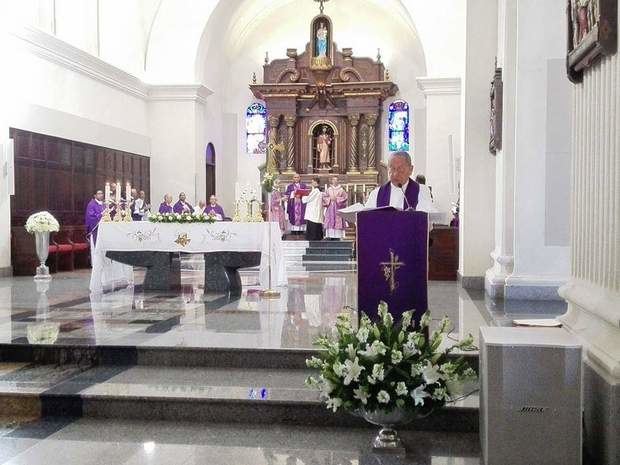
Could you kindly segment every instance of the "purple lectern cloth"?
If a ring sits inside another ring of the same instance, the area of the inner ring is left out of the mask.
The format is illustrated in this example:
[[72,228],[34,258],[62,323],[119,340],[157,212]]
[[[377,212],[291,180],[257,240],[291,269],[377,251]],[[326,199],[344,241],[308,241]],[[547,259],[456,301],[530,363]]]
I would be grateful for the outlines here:
[[161,214],[172,213],[173,211],[173,207],[170,205],[164,202],[160,204],[159,209],[159,213]]
[[189,203],[179,200],[173,207],[174,214],[175,213],[183,213],[185,210],[184,206],[185,208],[186,206],[189,213],[193,213],[193,208]]
[[[410,179],[407,185],[407,189],[405,191],[405,196],[411,208],[416,209],[417,207],[419,190],[420,190],[419,184],[415,180]],[[378,193],[377,200],[377,207],[385,207],[390,205],[391,189],[391,184],[392,183],[388,182],[381,186]],[[405,209],[407,208],[403,199],[403,204],[402,208]]]
[[291,193],[299,189],[308,189],[308,186],[304,183],[293,183],[288,185],[285,194],[287,199],[288,205],[287,212],[291,225],[298,226],[305,224],[305,215],[306,205],[301,202],[301,199],[293,198],[291,200]]
[[215,205],[215,206],[209,205],[205,208],[204,213],[207,215],[212,213],[215,214],[219,214],[223,220],[225,216],[225,215],[222,207],[218,204]]
[[[428,307],[427,271],[428,265],[428,216],[426,212],[408,211],[398,211],[391,207],[361,212],[357,214],[358,269],[358,311],[367,313],[372,320],[378,319],[377,308],[379,301],[383,300],[388,303],[389,309],[396,320],[404,311],[415,310],[414,318],[417,322]],[[385,268],[392,261],[400,263],[395,272],[395,290],[391,291]],[[391,261],[391,251],[395,259]]]
[[105,207],[103,204],[101,204],[94,199],[91,199],[87,205],[85,216],[85,223],[87,235],[92,233],[94,243],[96,240],[96,236],[97,232],[96,228],[100,221]]

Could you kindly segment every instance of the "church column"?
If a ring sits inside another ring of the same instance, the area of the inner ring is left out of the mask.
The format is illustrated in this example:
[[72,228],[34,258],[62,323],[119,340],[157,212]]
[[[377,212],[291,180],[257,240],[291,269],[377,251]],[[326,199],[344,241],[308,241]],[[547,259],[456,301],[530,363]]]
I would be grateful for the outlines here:
[[360,118],[360,114],[353,114],[349,115],[350,131],[350,146],[348,162],[348,173],[353,174],[358,172],[358,126]]
[[358,166],[360,172],[366,172],[368,165],[368,150],[369,128],[367,123],[364,117],[364,120],[360,126],[359,137],[359,155]]
[[[280,117],[280,115],[269,115],[268,118],[269,129],[268,134],[268,144],[272,147],[276,145],[277,143],[276,139]],[[268,150],[266,163],[267,169],[277,169],[278,164],[276,158],[275,160],[276,154],[274,150]]]
[[294,166],[295,158],[294,135],[294,127],[296,120],[296,115],[286,115],[284,119],[287,127],[287,154],[286,173],[293,173],[295,170]]
[[373,113],[365,115],[365,120],[368,125],[368,157],[367,168],[364,172],[372,173],[376,173],[376,140],[375,142],[376,130],[375,125],[379,114]]
[[620,205],[618,197],[620,190],[620,54],[603,57],[600,62],[585,70],[582,84],[572,85],[572,132],[572,191],[570,196],[571,222],[570,241],[571,269],[569,283],[560,289],[560,294],[568,303],[567,313],[560,318],[565,328],[579,337],[583,344],[584,358],[583,368],[585,445],[592,455],[592,463],[604,465],[617,464],[620,451],[618,436],[620,429],[620,418],[617,413],[620,400]]

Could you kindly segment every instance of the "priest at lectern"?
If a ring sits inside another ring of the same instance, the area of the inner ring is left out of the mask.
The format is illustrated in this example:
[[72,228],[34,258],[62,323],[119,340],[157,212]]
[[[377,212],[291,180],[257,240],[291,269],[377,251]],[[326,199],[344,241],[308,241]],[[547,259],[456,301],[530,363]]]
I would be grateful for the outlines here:
[[413,166],[410,155],[406,152],[394,152],[390,157],[388,163],[388,170],[389,182],[376,188],[371,192],[365,205],[366,208],[373,208],[391,206],[400,209],[410,209],[429,212],[433,210],[432,201],[426,189],[420,189],[420,185],[411,178],[413,171]]

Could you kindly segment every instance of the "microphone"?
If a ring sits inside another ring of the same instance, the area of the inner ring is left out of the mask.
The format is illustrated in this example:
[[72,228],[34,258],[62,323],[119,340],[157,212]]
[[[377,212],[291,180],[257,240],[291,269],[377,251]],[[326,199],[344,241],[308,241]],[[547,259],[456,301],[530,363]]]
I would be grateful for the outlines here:
[[405,211],[412,211],[414,210],[410,205],[406,196],[405,191],[403,188],[403,184],[402,183],[398,183],[397,186],[401,190],[403,194],[404,202],[407,208],[406,207]]

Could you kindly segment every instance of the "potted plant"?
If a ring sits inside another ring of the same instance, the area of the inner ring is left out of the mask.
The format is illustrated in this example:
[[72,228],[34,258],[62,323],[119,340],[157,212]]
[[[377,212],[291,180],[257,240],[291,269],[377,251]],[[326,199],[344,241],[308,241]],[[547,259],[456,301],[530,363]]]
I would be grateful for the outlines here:
[[306,384],[319,390],[322,401],[334,412],[341,410],[361,416],[369,422],[382,427],[373,444],[376,449],[399,449],[403,446],[393,427],[428,415],[455,397],[462,395],[463,385],[476,380],[476,374],[463,357],[456,357],[450,354],[456,350],[466,351],[474,349],[472,334],[448,347],[443,346],[444,337],[452,330],[450,319],[442,319],[438,329],[429,334],[430,313],[426,312],[422,317],[418,328],[412,318],[414,313],[410,311],[403,313],[400,323],[396,324],[385,302],[381,302],[378,307],[380,320],[375,323],[362,313],[357,330],[353,325],[349,313],[339,315],[332,336],[320,336],[314,343],[323,349],[318,356],[307,360],[307,366],[319,370],[318,376],[309,376]]

